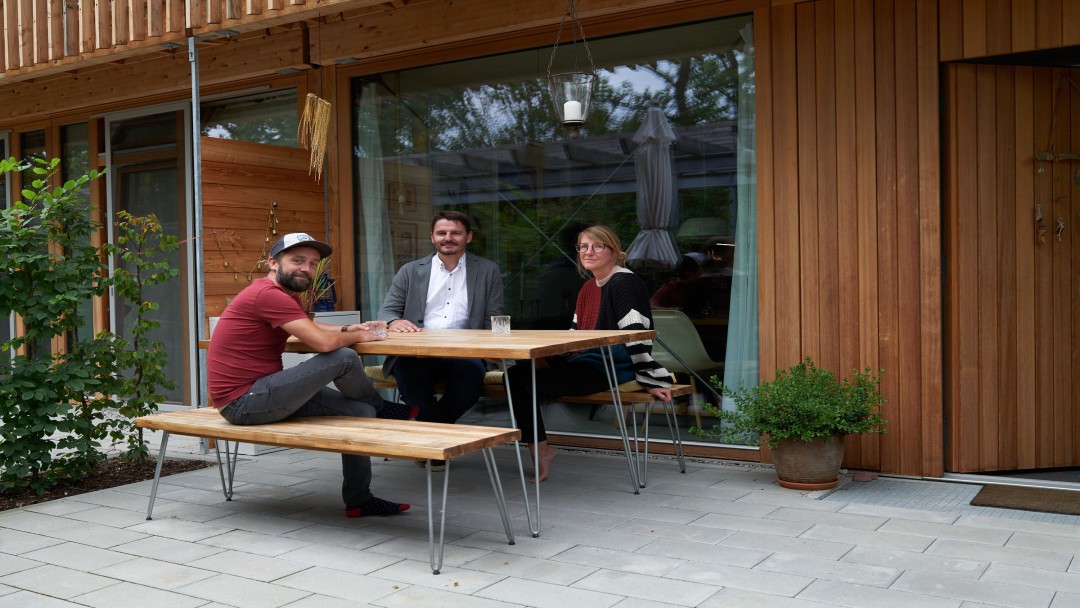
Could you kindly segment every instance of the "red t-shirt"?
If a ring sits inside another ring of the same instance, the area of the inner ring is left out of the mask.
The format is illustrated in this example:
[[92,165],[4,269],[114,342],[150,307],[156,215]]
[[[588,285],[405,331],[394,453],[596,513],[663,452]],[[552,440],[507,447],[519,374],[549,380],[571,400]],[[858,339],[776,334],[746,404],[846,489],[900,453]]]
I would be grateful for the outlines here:
[[234,298],[222,314],[212,334],[207,356],[207,377],[209,393],[214,407],[223,407],[248,391],[255,381],[283,369],[281,357],[290,334],[281,329],[281,325],[307,316],[298,297],[290,294],[268,278],[263,277],[254,281]]

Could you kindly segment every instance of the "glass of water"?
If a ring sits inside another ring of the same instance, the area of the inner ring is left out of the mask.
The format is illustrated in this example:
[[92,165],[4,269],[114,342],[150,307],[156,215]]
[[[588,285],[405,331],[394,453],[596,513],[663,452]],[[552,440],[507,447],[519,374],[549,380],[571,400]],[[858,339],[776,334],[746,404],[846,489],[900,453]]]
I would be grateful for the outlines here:
[[384,339],[388,336],[388,325],[386,321],[376,320],[374,321],[368,321],[364,323],[366,330]]
[[492,333],[497,334],[508,334],[511,330],[511,317],[504,315],[491,316],[491,321]]

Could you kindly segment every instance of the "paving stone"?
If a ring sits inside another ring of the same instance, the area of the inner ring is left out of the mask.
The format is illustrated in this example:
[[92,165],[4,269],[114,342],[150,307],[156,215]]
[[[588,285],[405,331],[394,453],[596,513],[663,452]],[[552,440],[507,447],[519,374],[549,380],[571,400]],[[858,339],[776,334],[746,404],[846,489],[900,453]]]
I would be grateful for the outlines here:
[[691,562],[677,568],[665,575],[670,578],[711,585],[715,587],[730,587],[791,597],[795,596],[812,582],[813,578],[803,576],[730,566],[697,563]]
[[1080,554],[1080,541],[1070,536],[1064,537],[1018,532],[1010,537],[1005,546],[1009,547],[1039,550],[1071,554]]
[[270,582],[282,577],[299,572],[311,567],[307,564],[235,551],[227,551],[223,550],[207,557],[186,564],[193,567],[215,572],[266,582]]
[[25,557],[24,556],[35,552],[31,551],[21,556],[17,556],[4,553],[0,553],[0,576],[4,576],[9,574],[38,567],[43,565],[43,561],[39,561]]
[[49,564],[34,568],[20,571],[0,577],[0,583],[27,591],[62,599],[70,599],[78,595],[117,584],[117,580],[103,576],[68,569]]
[[[618,550],[633,551],[651,543],[654,539],[650,537],[610,530],[566,525],[556,525],[543,528],[542,537],[546,540],[568,544],[586,545],[594,547]],[[522,535],[527,538],[529,534]]]
[[[701,608],[826,608],[827,604],[812,601],[738,589],[729,587],[725,587],[717,592],[698,607]],[[621,604],[616,608],[622,608]]]
[[685,541],[659,539],[638,550],[637,553],[662,556],[706,564],[717,564],[751,568],[772,554],[768,551]]
[[8,595],[0,596],[0,608],[73,608],[82,605],[40,594],[20,590],[14,593]]
[[158,560],[139,557],[131,560],[96,570],[98,574],[116,579],[167,590],[172,590],[216,575],[216,573],[205,570]]
[[709,585],[663,577],[652,576],[635,573],[604,569],[593,573],[571,586],[576,589],[588,589],[600,592],[616,591],[621,595],[655,601],[664,601],[682,606],[696,606],[715,592],[715,588]]
[[[430,556],[430,547],[427,541],[409,538],[397,538],[370,548],[367,551],[386,556],[423,562],[428,563]],[[488,550],[467,547],[449,543],[444,548],[444,565],[449,567],[462,565],[492,552]]]
[[[1044,608],[1049,605],[1054,595],[1054,591],[1009,583],[995,582],[987,579],[987,574],[981,580],[970,580],[958,579],[941,573],[922,571],[908,571],[903,574],[890,589],[918,593],[957,600],[980,602],[1015,608]],[[992,564],[988,570],[994,568]]]
[[915,535],[886,532],[874,530],[855,529],[831,525],[816,525],[800,537],[802,538],[839,542],[847,544],[863,544],[872,546],[889,547],[909,551],[921,551],[930,546],[934,539]]
[[[134,604],[141,606],[157,608],[193,608],[205,606],[208,602],[204,599],[126,582],[122,582],[115,585],[80,595],[74,598],[78,603],[97,608],[114,608],[120,606],[130,606]],[[137,602],[133,602],[133,598],[137,598]]]
[[921,570],[947,573],[957,577],[973,579],[979,578],[990,562],[973,559],[962,559],[928,554],[915,551],[905,551],[887,547],[865,546],[857,546],[841,558],[842,561],[870,565],[874,565],[903,570]]
[[524,556],[493,552],[463,564],[460,568],[478,570],[499,576],[500,578],[509,577],[516,577],[535,581],[567,586],[594,572],[597,568],[593,567],[583,568],[577,562],[563,561],[561,554],[549,559],[540,559]]
[[817,579],[825,579],[881,587],[887,587],[901,574],[902,570],[895,568],[867,565],[826,559],[821,559],[787,553],[775,553],[754,567],[755,569],[810,577]]
[[516,605],[526,605],[538,608],[609,608],[623,599],[622,595],[611,592],[601,592],[562,586],[511,577],[502,580],[473,594],[473,595]]
[[927,522],[921,522],[893,519],[884,524],[879,530],[883,532],[890,532],[983,543],[1003,546],[1012,534],[1008,531],[957,525],[950,525]]
[[45,563],[53,564],[62,568],[86,572],[91,572],[98,569],[133,559],[132,555],[127,555],[113,551],[76,543],[65,542],[61,544],[48,547],[24,554],[23,557]]
[[387,567],[374,572],[369,576],[390,580],[402,586],[409,585],[428,587],[468,595],[490,586],[506,577],[477,570],[444,564],[438,575],[433,574],[429,560],[420,561],[410,560],[401,560]]
[[830,606],[841,606],[848,608],[958,608],[961,602],[955,599],[910,592],[904,590],[886,589],[862,585],[857,585],[836,581],[820,580],[814,582],[798,595],[797,599],[817,602]]
[[360,574],[367,574],[386,567],[401,560],[401,558],[380,553],[327,545],[310,545],[279,555],[277,559],[296,562],[310,566],[318,566]]
[[681,565],[686,563],[686,559],[675,558],[613,550],[594,547],[577,546],[555,556],[550,559],[614,571],[660,577]]
[[886,517],[834,512],[799,508],[783,507],[772,511],[763,517],[767,519],[775,519],[795,522],[837,526],[858,530],[876,530],[889,520]]
[[255,533],[244,531],[234,530],[226,533],[206,538],[198,542],[207,545],[236,550],[272,557],[310,545],[311,543],[295,539]]
[[277,580],[275,584],[312,593],[316,593],[350,601],[366,602],[376,605],[382,604],[381,599],[396,592],[404,586],[399,583],[374,577],[320,567],[313,567]]
[[175,589],[180,593],[215,601],[239,608],[275,608],[289,604],[310,594],[306,591],[228,575],[218,575]]
[[1071,573],[1052,571],[1045,569],[1020,566],[1002,563],[992,563],[980,580],[988,582],[1003,583],[1009,585],[1031,587],[1036,587],[1052,591],[1058,591],[1076,594],[1080,594],[1080,576]]
[[16,555],[36,550],[45,547],[63,543],[63,540],[17,530],[4,528],[0,528],[0,552]]
[[1029,567],[1061,572],[1065,572],[1074,559],[1071,554],[1049,551],[1043,551],[1012,546],[999,547],[976,543],[946,539],[938,539],[926,550],[926,554],[937,555]]
[[711,513],[692,522],[694,526],[718,528],[743,532],[752,532],[773,535],[789,536],[794,537],[799,536],[811,528],[812,524],[800,522],[792,522],[751,517]]
[[853,544],[800,537],[796,538],[791,538],[769,534],[762,534],[746,532],[739,532],[721,541],[721,545],[750,549],[789,553],[831,559],[838,559],[853,548]]

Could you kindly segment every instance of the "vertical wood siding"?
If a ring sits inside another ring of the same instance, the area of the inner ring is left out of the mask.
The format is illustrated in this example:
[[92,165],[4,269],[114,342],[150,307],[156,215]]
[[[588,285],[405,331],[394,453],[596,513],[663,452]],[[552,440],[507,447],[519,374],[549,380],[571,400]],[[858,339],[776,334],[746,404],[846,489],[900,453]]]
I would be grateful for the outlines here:
[[940,5],[940,21],[941,61],[951,61],[1080,44],[1080,2],[1071,0],[941,0]]
[[[286,232],[307,232],[318,239],[326,239],[326,219],[323,188],[308,172],[308,152],[300,149],[202,137],[201,141],[203,186],[203,247],[205,263],[205,300],[207,317],[218,316],[224,310],[227,298],[232,298],[253,279],[265,276],[269,268],[257,262],[265,260],[272,244]],[[270,206],[275,203],[277,235],[269,232]]]
[[890,425],[888,434],[847,438],[845,466],[916,475],[941,474],[941,351],[935,341],[941,336],[939,210],[935,180],[939,170],[938,142],[937,23],[936,5],[914,0],[820,0],[770,8],[771,66],[759,69],[759,81],[768,76],[774,94],[766,111],[772,122],[772,138],[763,163],[773,165],[772,175],[759,174],[762,325],[774,314],[775,331],[762,330],[762,370],[765,378],[808,355],[843,376],[865,367],[887,370],[883,382]]
[[[1080,82],[1080,70],[965,64],[947,66],[945,111],[948,148],[945,161],[946,249],[956,253],[949,261],[947,290],[950,319],[946,340],[951,368],[960,372],[948,391],[949,443],[947,469],[960,472],[1075,466],[1080,465],[1080,414],[1076,400],[1080,370],[1080,312],[1074,304],[1080,294],[1080,241],[1074,237],[1080,222],[1080,186],[1076,180],[1080,160],[1037,161],[1036,154],[1080,152],[1080,90],[1069,82]],[[1045,242],[1041,242],[1035,213],[1040,205],[1046,227]],[[1054,232],[1059,217],[1065,224],[1060,240]]]

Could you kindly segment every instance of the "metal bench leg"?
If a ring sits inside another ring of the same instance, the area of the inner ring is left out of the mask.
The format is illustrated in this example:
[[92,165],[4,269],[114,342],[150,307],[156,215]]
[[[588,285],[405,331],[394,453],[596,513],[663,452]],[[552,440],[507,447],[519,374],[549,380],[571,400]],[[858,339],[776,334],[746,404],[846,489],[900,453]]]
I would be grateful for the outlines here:
[[[233,494],[233,490],[234,474],[237,461],[237,457],[239,446],[239,442],[231,442],[235,445],[230,455],[229,444],[230,442],[217,439],[214,439],[215,451],[219,468],[219,475],[221,478],[222,488],[226,501],[231,501]],[[223,468],[221,458],[221,447],[222,443],[224,446],[225,458],[226,462]]]
[[445,528],[446,506],[451,465],[452,459],[446,460],[446,467],[444,475],[439,528],[438,555],[436,561],[433,502],[431,459],[426,462],[428,520],[430,564],[434,575],[438,575],[443,564],[445,541]]
[[672,439],[678,464],[680,469],[680,473],[686,474],[686,466],[684,457],[683,446],[678,426],[678,420],[675,411],[674,400],[663,403],[665,415]]
[[[540,511],[540,483],[534,484],[536,495],[536,520],[534,525],[532,514],[520,447],[520,440],[514,440],[514,448],[518,466],[523,500],[525,504],[527,521],[531,534],[535,538],[539,536],[541,526]],[[518,428],[514,413],[513,400],[508,381],[508,359],[502,359],[504,388],[509,408],[511,428]],[[532,367],[533,429],[533,445],[538,444],[537,412],[539,405],[536,400],[536,374],[535,359],[529,362]],[[534,462],[534,470],[538,473],[539,469],[538,465],[539,453],[538,448],[534,448],[535,455]]]
[[490,448],[483,448],[482,453],[500,512],[508,540],[508,544],[514,545],[515,543],[513,532],[500,479],[498,475],[494,455]]
[[622,407],[621,395],[619,392],[612,348],[610,346],[600,348],[606,373],[608,378],[613,402],[626,457],[634,494],[640,494],[635,460],[637,451],[631,449],[625,417]]
[[[649,420],[651,412],[652,403],[650,402],[645,404],[643,428],[644,442],[644,457],[637,459],[639,488],[645,488],[647,484],[647,475],[649,442]],[[636,412],[633,422],[635,423],[635,451],[637,451]]]
[[149,499],[146,520],[152,520],[152,512],[159,484],[160,476],[166,452],[166,448],[169,436],[169,431],[163,431],[162,439],[155,471],[155,475],[153,480],[152,489]]

